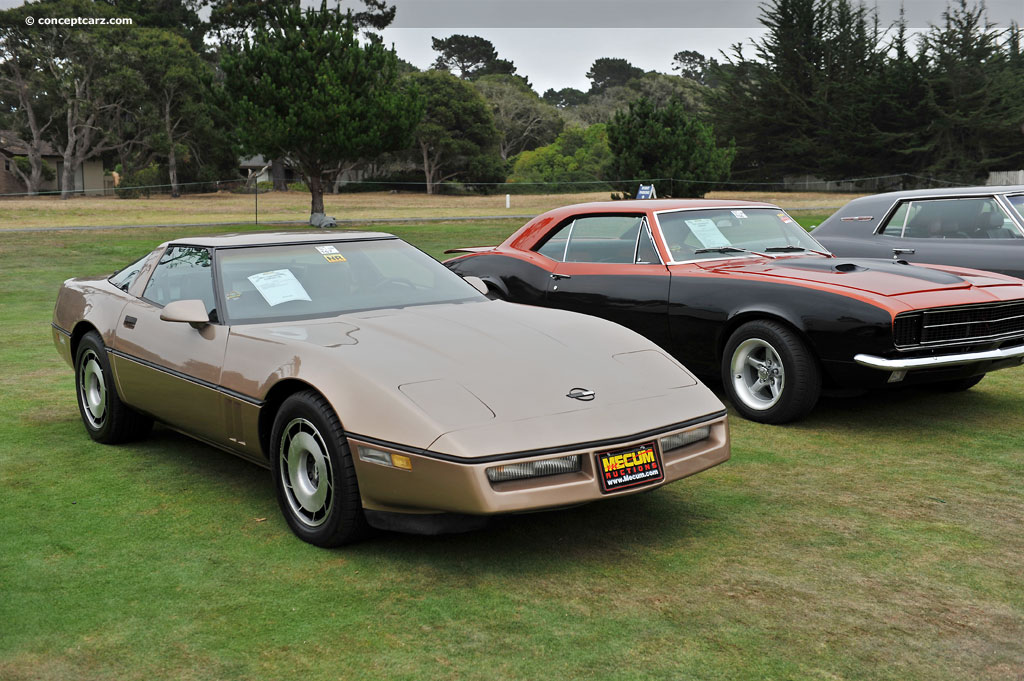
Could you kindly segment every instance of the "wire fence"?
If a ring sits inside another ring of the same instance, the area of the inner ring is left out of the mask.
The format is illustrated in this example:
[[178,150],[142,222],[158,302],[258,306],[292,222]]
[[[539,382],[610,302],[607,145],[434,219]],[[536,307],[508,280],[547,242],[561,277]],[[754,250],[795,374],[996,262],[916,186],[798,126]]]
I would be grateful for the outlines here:
[[[654,184],[659,195],[674,196],[676,187],[698,185],[712,191],[863,193],[964,185],[959,181],[907,173],[827,180],[811,177],[788,177],[778,181],[748,181],[740,180],[718,181],[683,178],[649,178],[516,182],[460,182],[452,181],[433,184],[433,191],[439,194],[520,194],[524,193],[547,194],[636,190],[641,184]],[[273,183],[268,181],[253,182],[244,178],[229,178],[220,180],[177,183],[177,191],[181,194],[207,194],[225,192],[244,194],[265,193],[273,190]],[[427,193],[427,183],[417,180],[389,179],[357,179],[331,183],[325,187],[325,193],[384,191]],[[169,195],[175,188],[169,183],[158,184],[109,186],[79,189],[67,193],[74,196],[115,196],[127,199]],[[13,198],[34,196],[64,196],[61,189],[48,189],[35,192],[0,193],[0,198]],[[303,183],[291,183],[288,188],[295,191],[309,191]]]

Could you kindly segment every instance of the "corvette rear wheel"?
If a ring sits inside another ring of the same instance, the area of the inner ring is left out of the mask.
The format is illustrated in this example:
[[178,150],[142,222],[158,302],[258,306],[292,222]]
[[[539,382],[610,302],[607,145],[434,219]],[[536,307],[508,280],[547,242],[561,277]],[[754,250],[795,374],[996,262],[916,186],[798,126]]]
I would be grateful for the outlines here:
[[755,320],[742,325],[731,336],[723,352],[722,368],[723,386],[738,412],[747,419],[763,423],[778,424],[794,421],[806,416],[818,401],[821,391],[821,378],[817,365],[805,343],[790,329],[779,323],[766,320]]
[[303,540],[320,547],[333,547],[353,542],[365,536],[368,529],[363,512],[355,471],[339,419],[325,398],[313,391],[304,391],[291,396],[284,401],[276,416],[271,437],[273,457],[271,468],[280,508],[293,532]]
[[76,372],[76,396],[82,420],[91,438],[105,444],[115,444],[140,438],[148,432],[152,425],[152,419],[133,410],[123,403],[118,394],[104,344],[98,332],[90,331],[81,338],[77,347],[75,364]]

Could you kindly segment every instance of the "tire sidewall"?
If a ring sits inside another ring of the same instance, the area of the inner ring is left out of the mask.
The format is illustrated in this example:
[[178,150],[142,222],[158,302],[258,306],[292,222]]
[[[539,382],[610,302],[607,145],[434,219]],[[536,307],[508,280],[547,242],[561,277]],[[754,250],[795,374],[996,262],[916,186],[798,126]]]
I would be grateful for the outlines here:
[[[110,363],[102,340],[96,332],[88,332],[81,339],[76,350],[75,363],[75,394],[82,422],[91,438],[100,442],[105,442],[110,438],[114,416],[114,408],[117,395]],[[103,374],[103,380],[106,396],[105,417],[102,424],[97,428],[90,423],[83,400],[81,383],[82,363],[85,356],[91,350],[95,355]]]
[[[338,426],[323,409],[308,393],[299,393],[286,399],[282,404],[275,418],[270,441],[270,465],[279,507],[292,531],[301,539],[316,546],[329,547],[345,543],[347,536],[354,532],[358,519],[346,502],[351,492],[349,486],[354,484],[354,475],[350,478],[344,473],[352,465],[348,445],[338,437]],[[297,518],[289,503],[281,471],[281,449],[285,426],[297,417],[307,420],[318,430],[329,458],[335,496],[333,506],[326,520],[319,526],[311,527]]]
[[[772,424],[781,424],[802,418],[814,407],[820,394],[820,374],[815,359],[803,341],[796,333],[777,323],[765,320],[755,320],[742,325],[735,330],[726,345],[722,356],[722,379],[724,389],[737,411],[748,420]],[[749,406],[739,397],[733,384],[732,361],[738,345],[753,337],[770,344],[783,363],[784,378],[782,396],[775,404],[766,409],[756,409]]]

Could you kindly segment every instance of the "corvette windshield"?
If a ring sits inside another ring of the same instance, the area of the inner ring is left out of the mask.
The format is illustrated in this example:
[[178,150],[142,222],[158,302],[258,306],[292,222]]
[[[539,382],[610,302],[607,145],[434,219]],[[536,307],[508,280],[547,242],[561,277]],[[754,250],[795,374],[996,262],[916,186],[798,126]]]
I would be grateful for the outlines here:
[[382,240],[319,242],[305,244],[219,249],[215,258],[227,316],[232,323],[250,323],[333,316],[355,311],[485,299],[476,289],[429,256],[397,238]]
[[776,253],[825,252],[827,251],[790,217],[778,209],[760,208],[693,210],[657,213],[657,220],[674,262],[738,256],[749,252],[769,254]]

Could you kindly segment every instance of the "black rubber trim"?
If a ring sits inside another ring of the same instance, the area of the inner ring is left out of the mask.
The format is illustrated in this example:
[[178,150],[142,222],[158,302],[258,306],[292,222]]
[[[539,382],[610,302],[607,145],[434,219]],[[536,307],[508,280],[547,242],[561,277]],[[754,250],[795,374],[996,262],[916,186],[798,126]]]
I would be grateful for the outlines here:
[[55,323],[51,322],[52,328],[65,335],[70,338],[72,334]]
[[686,421],[626,436],[533,450],[527,450],[470,459],[408,446],[346,431],[345,435],[350,438],[385,448],[449,462],[471,465],[574,451],[585,449],[595,449],[611,447],[635,440],[643,440],[683,428],[718,419],[727,415],[727,410],[723,410]]
[[108,347],[107,352],[147,367],[216,391],[225,395],[256,406],[262,406],[265,402],[243,394],[162,366],[149,361]]

